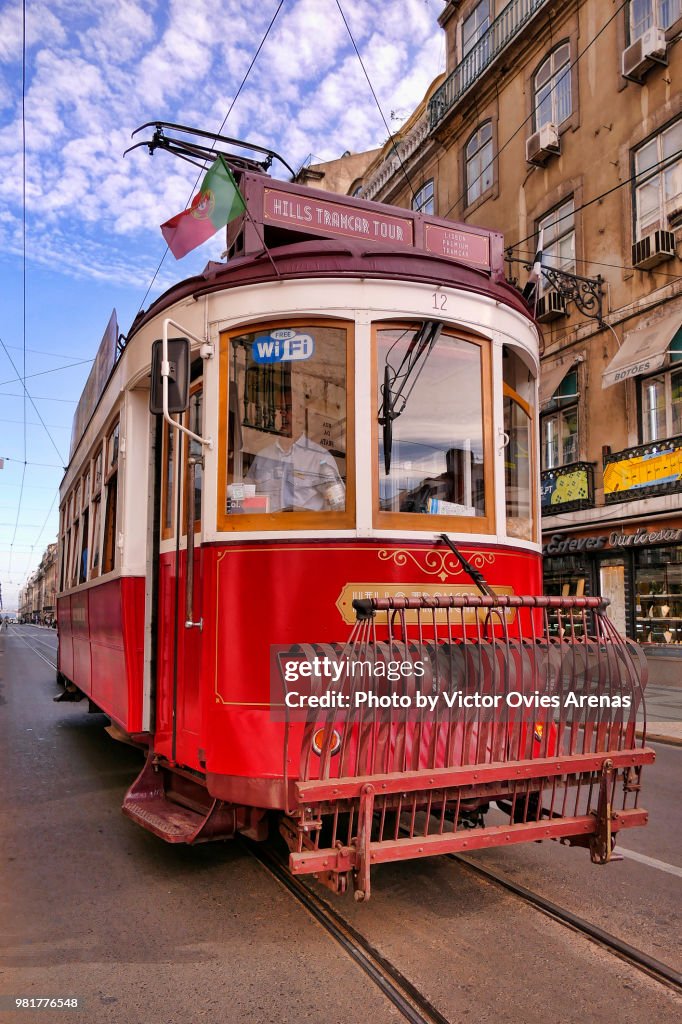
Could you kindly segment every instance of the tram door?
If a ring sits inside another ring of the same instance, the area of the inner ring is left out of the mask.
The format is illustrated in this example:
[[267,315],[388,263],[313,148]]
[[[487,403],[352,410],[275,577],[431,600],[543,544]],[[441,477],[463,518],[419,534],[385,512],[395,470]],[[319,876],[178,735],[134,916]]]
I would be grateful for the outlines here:
[[[202,560],[201,537],[203,506],[203,469],[200,462],[190,463],[202,455],[201,445],[163,424],[161,514],[160,518],[161,556],[159,560],[158,659],[156,711],[158,751],[178,763],[198,768],[201,718],[200,695],[202,648]],[[203,381],[198,377],[191,385],[189,411],[183,415],[181,422],[197,435],[202,436],[203,420]],[[187,572],[188,531],[193,520],[194,545],[191,620],[195,625],[188,625]]]

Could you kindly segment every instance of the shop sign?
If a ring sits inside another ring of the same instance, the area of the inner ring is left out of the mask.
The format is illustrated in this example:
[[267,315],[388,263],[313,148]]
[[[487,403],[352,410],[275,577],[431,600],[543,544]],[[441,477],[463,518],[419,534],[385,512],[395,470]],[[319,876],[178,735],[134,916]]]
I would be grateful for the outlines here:
[[553,475],[545,474],[542,479],[541,486],[541,506],[543,510],[552,506],[565,504],[571,502],[589,499],[589,485],[587,468],[583,467],[569,472]]
[[594,552],[599,550],[651,546],[682,542],[682,528],[663,528],[651,530],[644,528],[638,528],[633,532],[627,534],[617,530],[606,534],[584,537],[567,537],[561,534],[554,534],[547,544],[543,546],[543,555],[551,557],[556,557],[561,555]]
[[682,481],[682,446],[677,443],[669,442],[655,445],[652,450],[635,457],[627,457],[609,462],[605,465],[603,473],[605,495],[631,491],[644,491],[648,488]]

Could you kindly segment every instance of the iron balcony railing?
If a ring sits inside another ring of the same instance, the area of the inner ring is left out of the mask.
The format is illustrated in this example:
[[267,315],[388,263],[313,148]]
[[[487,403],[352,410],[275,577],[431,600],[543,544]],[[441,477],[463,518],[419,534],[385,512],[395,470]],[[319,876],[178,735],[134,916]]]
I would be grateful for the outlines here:
[[545,516],[594,507],[594,471],[593,464],[588,462],[575,462],[559,467],[546,470],[541,473],[541,513]]
[[682,434],[671,438],[654,441],[607,454],[603,459],[604,497],[607,504],[674,493],[682,491],[682,474],[679,469],[682,462]]
[[505,47],[521,30],[540,8],[546,4],[547,0],[511,0],[492,23],[489,28],[462,60],[431,99],[428,106],[429,125],[431,130],[436,126]]

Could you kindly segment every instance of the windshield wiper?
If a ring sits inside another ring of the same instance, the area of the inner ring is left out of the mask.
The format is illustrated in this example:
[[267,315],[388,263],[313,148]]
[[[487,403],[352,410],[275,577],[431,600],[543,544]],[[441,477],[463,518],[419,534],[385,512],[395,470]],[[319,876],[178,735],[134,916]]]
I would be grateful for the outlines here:
[[482,573],[475,569],[461,553],[446,533],[441,533],[439,537],[449,548],[455,556],[463,569],[470,577],[480,592],[485,595],[491,597],[496,598],[497,596],[494,590],[489,586]]
[[401,415],[443,328],[443,324],[438,321],[424,321],[410,343],[397,371],[393,370],[387,360],[384,370],[384,382],[381,388],[382,401],[379,416],[379,423],[383,428],[384,465],[386,476],[390,471],[392,446],[392,426],[395,419]]

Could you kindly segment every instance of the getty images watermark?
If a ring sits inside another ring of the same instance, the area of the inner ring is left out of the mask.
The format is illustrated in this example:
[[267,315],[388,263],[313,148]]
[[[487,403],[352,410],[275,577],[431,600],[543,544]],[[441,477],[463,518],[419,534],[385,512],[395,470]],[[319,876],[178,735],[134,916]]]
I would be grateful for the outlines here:
[[324,644],[278,645],[271,646],[271,717],[277,721],[307,721],[340,717],[345,720],[414,721],[520,721],[529,717],[569,717],[573,720],[590,717],[627,719],[633,708],[634,695],[629,692],[600,692],[599,677],[586,661],[583,672],[568,685],[561,654],[552,648],[534,653],[533,661],[503,664],[493,647],[454,645],[436,648],[431,645],[407,649],[404,644],[377,644],[353,655]]

